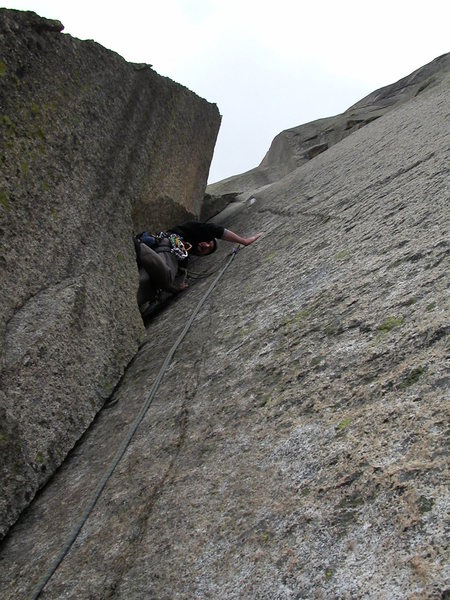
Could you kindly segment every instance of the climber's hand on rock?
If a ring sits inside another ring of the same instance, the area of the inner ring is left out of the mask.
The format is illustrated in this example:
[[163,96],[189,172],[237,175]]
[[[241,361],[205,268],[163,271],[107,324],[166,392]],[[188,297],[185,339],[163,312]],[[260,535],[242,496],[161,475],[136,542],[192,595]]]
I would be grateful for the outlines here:
[[262,232],[244,239],[243,245],[246,246],[250,245],[251,244],[257,240],[262,234]]
[[261,232],[257,234],[249,237],[243,237],[229,230],[225,229],[222,239],[226,241],[240,244],[244,246],[248,246],[257,240],[262,234]]

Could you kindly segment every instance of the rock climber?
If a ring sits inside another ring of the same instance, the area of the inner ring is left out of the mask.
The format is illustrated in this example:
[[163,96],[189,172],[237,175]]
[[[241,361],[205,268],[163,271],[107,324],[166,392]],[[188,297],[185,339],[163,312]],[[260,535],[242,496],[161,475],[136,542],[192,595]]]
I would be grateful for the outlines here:
[[217,247],[216,239],[220,239],[245,246],[252,244],[260,237],[261,233],[248,237],[243,237],[217,224],[194,221],[189,221],[172,228],[168,231],[154,236],[143,234],[136,236],[135,241],[139,271],[139,286],[137,294],[137,299],[141,312],[146,303],[155,299],[159,289],[176,294],[189,287],[186,283],[177,284],[175,280],[180,264],[185,265],[189,255],[203,256],[213,253]]

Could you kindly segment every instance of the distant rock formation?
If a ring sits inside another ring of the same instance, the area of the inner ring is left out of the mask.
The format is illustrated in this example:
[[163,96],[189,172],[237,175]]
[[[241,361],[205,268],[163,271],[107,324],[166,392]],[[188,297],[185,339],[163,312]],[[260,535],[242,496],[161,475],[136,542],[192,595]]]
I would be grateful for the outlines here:
[[145,332],[136,304],[137,274],[132,236],[137,230],[163,228],[179,220],[199,215],[220,119],[217,107],[144,65],[131,65],[116,54],[91,41],[81,41],[61,33],[62,23],[38,17],[35,13],[0,9],[0,304],[1,376],[0,401],[0,537],[72,448],[116,386]]
[[[273,183],[328,149],[349,135],[428,89],[439,84],[450,68],[450,54],[444,54],[395,83],[374,91],[340,115],[321,119],[283,131],[275,137],[267,153],[259,166],[246,172],[209,185],[206,190],[209,196],[215,197],[232,193],[236,195]],[[205,210],[209,201],[207,196]]]

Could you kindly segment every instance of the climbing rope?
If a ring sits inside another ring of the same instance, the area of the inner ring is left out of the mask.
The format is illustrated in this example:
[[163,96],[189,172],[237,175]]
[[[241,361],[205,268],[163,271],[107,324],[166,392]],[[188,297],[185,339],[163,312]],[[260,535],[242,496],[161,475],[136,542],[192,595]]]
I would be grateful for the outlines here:
[[108,468],[106,470],[79,522],[73,530],[60,553],[54,561],[33,592],[30,600],[36,600],[40,595],[44,588],[51,578],[60,564],[68,553],[93,509],[109,479],[126,451],[137,429],[144,418],[153,400],[160,385],[164,375],[170,364],[176,351],[186,336],[193,322],[206,300],[214,289],[219,281],[234,259],[240,248],[238,245],[230,254],[228,260],[215,279],[198,303],[181,333],[169,351],[163,364],[157,376],[150,393],[140,412],[131,426],[127,434]]
[[184,282],[186,282],[186,279],[191,279],[196,280],[205,279],[218,272],[221,268],[221,264],[230,254],[224,256],[224,258],[219,262],[218,266],[213,269],[209,271],[203,272],[197,272],[187,268],[182,267],[178,269],[184,273]]

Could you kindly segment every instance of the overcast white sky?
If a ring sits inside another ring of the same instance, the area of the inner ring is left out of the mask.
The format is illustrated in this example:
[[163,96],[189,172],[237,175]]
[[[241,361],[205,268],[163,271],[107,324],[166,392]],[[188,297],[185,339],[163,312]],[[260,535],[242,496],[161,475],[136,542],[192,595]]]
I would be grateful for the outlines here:
[[397,80],[449,50],[450,9],[447,0],[379,0],[375,2],[355,0],[129,0],[120,3],[113,0],[0,0],[0,6],[22,10],[32,10],[43,16],[60,20],[65,26],[64,32],[81,39],[92,39],[122,55],[128,61],[150,63],[159,74],[167,76],[217,105],[222,115],[222,123],[210,172],[209,183],[240,173],[258,165],[267,151],[273,138],[281,131],[316,119],[340,113],[372,91]]

